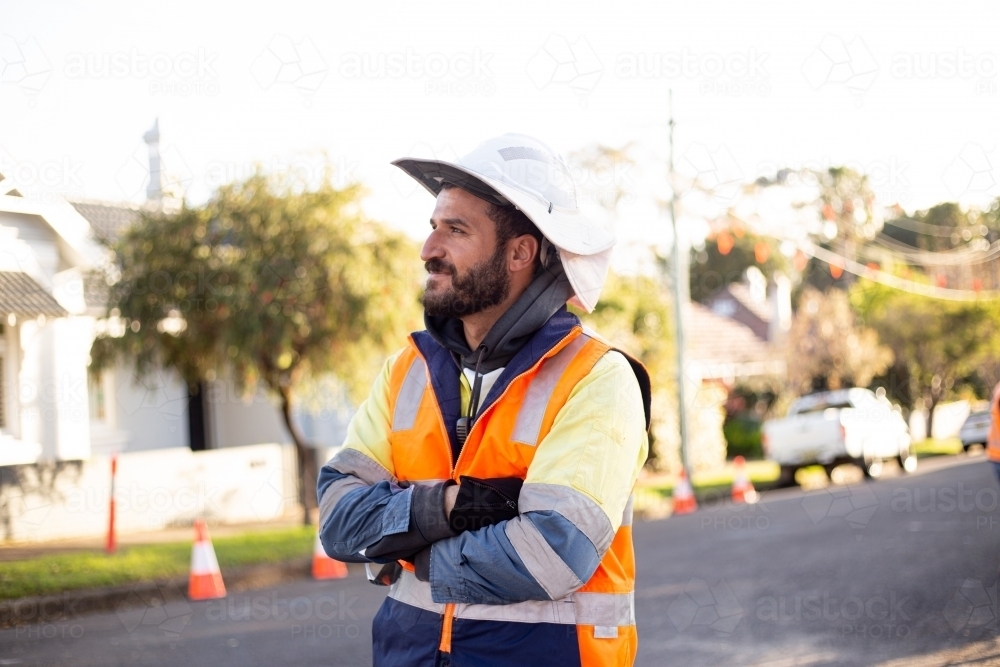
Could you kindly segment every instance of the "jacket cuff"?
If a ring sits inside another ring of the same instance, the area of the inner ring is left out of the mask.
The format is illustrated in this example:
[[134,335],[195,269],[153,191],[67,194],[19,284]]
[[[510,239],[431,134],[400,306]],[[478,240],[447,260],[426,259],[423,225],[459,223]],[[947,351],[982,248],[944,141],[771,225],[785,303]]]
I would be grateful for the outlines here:
[[430,543],[457,535],[450,526],[444,510],[445,491],[447,487],[453,485],[455,481],[449,480],[443,483],[427,486],[416,485],[412,487],[411,511],[417,529],[426,541]]

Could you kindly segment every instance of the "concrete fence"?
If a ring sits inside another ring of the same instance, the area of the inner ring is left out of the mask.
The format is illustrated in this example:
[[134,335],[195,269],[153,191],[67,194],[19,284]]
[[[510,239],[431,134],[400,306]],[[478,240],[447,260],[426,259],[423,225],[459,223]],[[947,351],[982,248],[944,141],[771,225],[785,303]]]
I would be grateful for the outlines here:
[[[278,520],[301,513],[298,501],[294,448],[290,445],[262,444],[194,452],[184,447],[119,454],[115,484],[117,533],[123,534],[189,525],[199,516],[212,523],[229,524]],[[0,540],[7,542],[32,542],[106,535],[111,489],[111,466],[109,457],[95,456],[87,461],[68,461],[0,467]]]

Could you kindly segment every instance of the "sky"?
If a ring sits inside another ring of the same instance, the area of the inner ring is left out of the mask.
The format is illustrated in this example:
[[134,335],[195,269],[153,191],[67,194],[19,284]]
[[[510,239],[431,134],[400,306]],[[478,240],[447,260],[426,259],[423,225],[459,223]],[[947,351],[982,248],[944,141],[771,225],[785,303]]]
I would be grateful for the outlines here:
[[143,202],[148,162],[142,136],[158,118],[164,164],[189,201],[200,202],[219,184],[247,175],[256,163],[275,170],[290,164],[315,175],[324,159],[332,162],[342,183],[356,179],[368,188],[365,211],[419,239],[425,234],[433,199],[388,163],[401,156],[456,158],[487,137],[511,131],[535,135],[569,157],[596,145],[628,147],[634,163],[610,163],[598,171],[574,170],[591,210],[611,189],[626,193],[610,223],[625,243],[664,243],[670,235],[661,201],[667,198],[668,91],[673,90],[677,173],[716,189],[724,201],[738,184],[787,166],[820,168],[845,164],[868,174],[882,204],[899,203],[910,212],[946,200],[979,206],[1000,195],[1000,49],[996,41],[1000,4],[993,2],[685,2],[471,3],[188,2],[0,0],[0,173],[67,198]]

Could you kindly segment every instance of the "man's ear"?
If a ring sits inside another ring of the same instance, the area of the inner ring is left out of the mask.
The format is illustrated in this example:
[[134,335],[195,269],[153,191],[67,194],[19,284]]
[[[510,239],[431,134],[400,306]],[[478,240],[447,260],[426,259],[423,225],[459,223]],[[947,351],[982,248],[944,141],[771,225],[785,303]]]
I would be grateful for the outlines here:
[[538,240],[532,234],[524,234],[509,241],[509,270],[512,272],[518,272],[528,268],[533,269],[539,254],[540,248]]

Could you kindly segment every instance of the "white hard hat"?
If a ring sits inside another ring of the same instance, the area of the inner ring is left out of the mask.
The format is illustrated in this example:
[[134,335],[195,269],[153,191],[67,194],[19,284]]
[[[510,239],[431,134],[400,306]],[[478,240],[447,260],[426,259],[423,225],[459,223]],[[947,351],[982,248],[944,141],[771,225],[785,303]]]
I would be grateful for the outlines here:
[[611,250],[616,241],[615,236],[582,214],[577,203],[576,190],[569,170],[561,156],[539,140],[520,134],[509,133],[484,142],[471,152],[454,162],[413,158],[402,158],[392,162],[415,179],[436,197],[445,183],[452,183],[498,205],[514,205],[526,215],[549,241],[557,248],[566,274],[576,295],[569,301],[591,313],[595,307],[608,272]]

